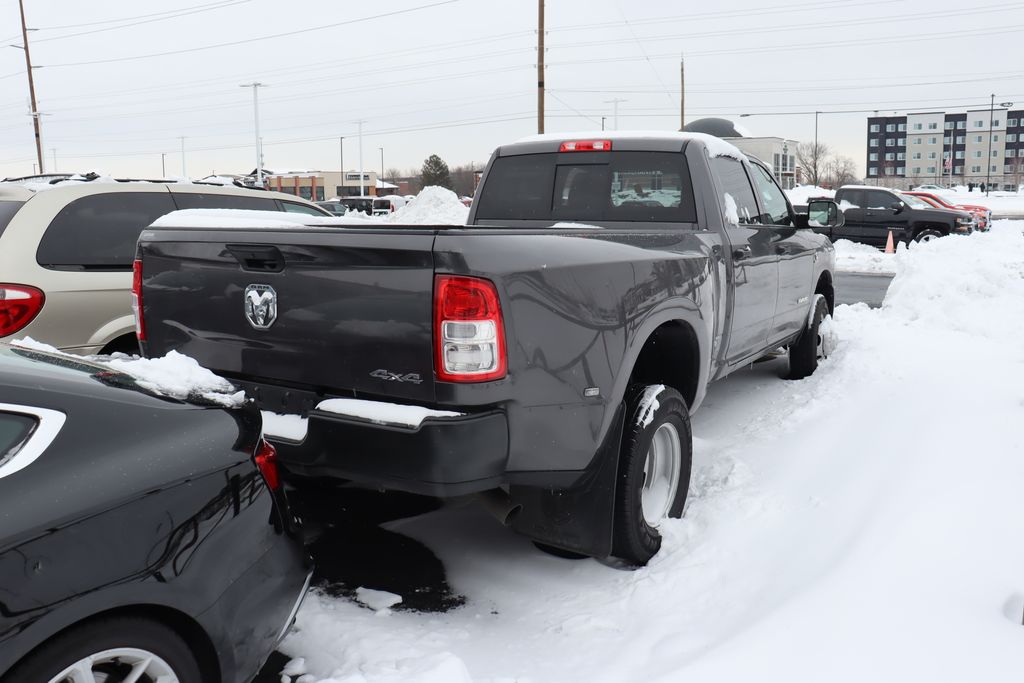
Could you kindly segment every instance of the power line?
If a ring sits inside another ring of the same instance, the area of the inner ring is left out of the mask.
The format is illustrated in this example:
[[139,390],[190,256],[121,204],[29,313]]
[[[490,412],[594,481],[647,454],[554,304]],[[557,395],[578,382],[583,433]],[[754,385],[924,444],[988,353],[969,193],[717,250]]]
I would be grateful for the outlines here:
[[39,30],[56,30],[85,27],[114,23],[119,23],[123,21],[131,21],[181,12],[206,7],[213,5],[228,4],[237,0],[219,0],[218,2],[206,3],[154,13],[148,14],[89,22],[65,25],[59,25],[39,27]]
[[48,68],[59,68],[112,63],[184,54],[246,44],[284,37],[297,35],[355,24],[383,18],[396,16],[455,3],[460,0],[440,0],[440,1],[405,9],[391,11],[369,16],[269,35],[210,45],[132,56],[44,65]]
[[222,9],[236,5],[248,3],[253,0],[231,0],[227,2],[223,2],[208,6],[204,6],[175,14],[131,22],[108,27],[95,29],[74,33],[35,40],[35,43],[49,42],[110,31],[187,16]]

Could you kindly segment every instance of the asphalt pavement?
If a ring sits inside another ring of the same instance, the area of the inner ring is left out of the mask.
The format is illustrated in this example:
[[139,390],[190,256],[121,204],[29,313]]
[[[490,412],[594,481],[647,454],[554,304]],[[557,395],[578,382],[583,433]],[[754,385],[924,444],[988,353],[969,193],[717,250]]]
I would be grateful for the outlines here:
[[836,304],[851,304],[861,302],[867,303],[870,307],[880,307],[892,279],[892,275],[836,272],[835,284]]

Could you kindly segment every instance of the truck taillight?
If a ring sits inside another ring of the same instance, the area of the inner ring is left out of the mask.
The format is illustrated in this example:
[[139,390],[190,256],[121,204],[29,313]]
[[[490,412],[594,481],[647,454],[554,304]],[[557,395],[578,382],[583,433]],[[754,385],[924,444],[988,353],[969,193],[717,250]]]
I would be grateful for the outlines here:
[[137,259],[133,263],[133,274],[131,298],[131,305],[135,320],[136,334],[139,341],[146,341],[145,326],[143,315],[142,280],[142,261]]
[[40,312],[45,300],[44,292],[32,286],[9,284],[0,284],[0,337],[11,335],[26,327],[36,316]]
[[439,380],[455,382],[477,382],[495,380],[505,377],[507,367],[503,320],[497,290],[492,282],[479,278],[459,276],[437,275],[435,279],[434,310],[435,372]]
[[280,480],[277,462],[277,452],[273,445],[261,437],[254,458],[256,464],[268,487],[272,491],[277,491],[280,487]]
[[564,152],[599,151],[610,151],[612,148],[612,142],[609,140],[582,140],[578,141],[566,141],[561,143],[559,151]]

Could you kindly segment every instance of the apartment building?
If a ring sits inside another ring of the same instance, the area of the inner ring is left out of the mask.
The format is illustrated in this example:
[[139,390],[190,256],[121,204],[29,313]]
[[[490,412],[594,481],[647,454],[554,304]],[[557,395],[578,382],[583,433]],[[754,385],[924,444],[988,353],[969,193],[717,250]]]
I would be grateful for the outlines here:
[[972,110],[965,112],[922,112],[899,116],[868,117],[867,126],[867,181],[872,184],[903,188],[924,184],[974,184],[989,183],[993,188],[1015,190],[1024,180],[1024,110],[999,108]]

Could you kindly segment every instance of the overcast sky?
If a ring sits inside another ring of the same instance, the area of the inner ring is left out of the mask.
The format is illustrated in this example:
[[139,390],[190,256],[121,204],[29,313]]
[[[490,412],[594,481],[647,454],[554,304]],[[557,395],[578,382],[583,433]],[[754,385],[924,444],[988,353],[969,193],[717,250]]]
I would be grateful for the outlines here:
[[[168,175],[181,173],[180,137],[185,136],[187,175],[246,172],[254,167],[252,90],[238,85],[261,80],[260,107],[266,167],[277,169],[338,169],[340,136],[344,136],[345,167],[358,167],[357,120],[363,120],[364,167],[379,170],[381,146],[386,167],[412,168],[434,152],[453,165],[486,161],[494,146],[536,132],[536,0],[401,0],[373,5],[332,0],[168,0],[164,2],[25,0],[30,36],[47,164],[51,171],[54,148],[59,171],[96,169],[127,177],[158,177],[164,152]],[[814,138],[814,116],[807,111],[874,110],[884,113],[986,106],[990,96],[1024,105],[1023,2],[923,0],[782,0],[777,4],[747,0],[700,3],[635,0],[547,0],[547,131],[591,129],[614,126],[612,99],[619,99],[619,128],[677,130],[679,123],[679,56],[686,55],[687,122],[707,115],[734,118],[754,135],[776,135],[806,141]],[[0,52],[0,177],[31,173],[35,157],[22,50],[6,46]],[[819,137],[864,167],[865,113],[821,114]],[[20,43],[18,0],[0,0],[1,44]],[[743,113],[786,113],[738,119]]]

